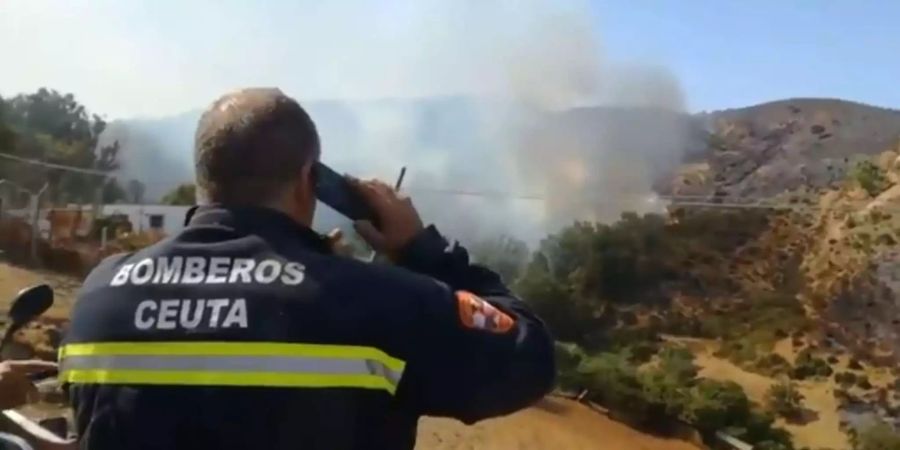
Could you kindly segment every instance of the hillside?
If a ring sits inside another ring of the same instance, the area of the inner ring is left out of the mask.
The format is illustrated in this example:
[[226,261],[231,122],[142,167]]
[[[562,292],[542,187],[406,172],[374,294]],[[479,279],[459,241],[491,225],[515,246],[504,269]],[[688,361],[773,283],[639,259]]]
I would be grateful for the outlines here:
[[[900,297],[897,289],[900,230],[900,154],[893,144],[872,155],[859,155],[849,171],[828,187],[803,186],[772,197],[779,209],[709,208],[673,203],[666,216],[626,214],[610,225],[575,224],[545,240],[517,286],[557,331],[559,340],[578,344],[578,351],[568,351],[565,382],[573,388],[588,387],[593,400],[627,412],[634,420],[665,424],[658,416],[677,417],[701,427],[727,427],[757,442],[788,449],[785,442],[772,443],[785,433],[795,445],[847,449],[852,436],[876,420],[900,426],[900,333]],[[800,417],[779,417],[770,404],[768,389],[785,382],[794,386],[803,398]],[[719,397],[735,403],[711,408],[715,411],[732,407],[741,412],[721,423],[705,407]],[[705,345],[687,346],[688,356],[658,339],[661,335],[697,340]],[[769,423],[773,428],[760,435],[758,423]],[[736,392],[730,382],[738,383],[743,393]]]
[[706,146],[691,153],[689,163],[674,178],[659,182],[658,188],[664,192],[686,195],[713,195],[769,196],[806,186],[817,187],[833,186],[842,180],[851,166],[861,157],[876,155],[895,144],[900,137],[900,111],[870,106],[837,99],[799,99],[782,100],[743,108],[700,114],[694,116],[709,134]]
[[473,449],[496,450],[518,449],[523,450],[554,450],[558,449],[573,450],[617,449],[640,450],[699,450],[699,446],[677,439],[656,437],[637,431],[596,412],[583,405],[566,400],[548,398],[533,408],[499,419],[491,419],[472,426],[467,426],[451,420],[430,418],[423,419],[420,424],[417,450],[454,450]]
[[[533,188],[558,180],[548,192],[564,200],[544,205],[555,230],[530,249],[513,238],[471,247],[476,258],[498,269],[547,322],[560,342],[560,387],[577,392],[587,389],[588,399],[606,407],[631,428],[568,402],[544,402],[536,408],[469,428],[448,420],[423,420],[421,448],[550,448],[562,442],[569,448],[593,448],[597,440],[621,442],[621,448],[681,448],[682,442],[661,439],[686,422],[709,438],[722,429],[765,449],[828,448],[843,450],[873,420],[900,427],[900,199],[900,117],[899,112],[836,100],[796,99],[693,116],[662,111],[589,108],[518,118],[535,127],[522,136],[519,159],[507,168],[519,169],[518,179],[533,179]],[[370,148],[360,150],[362,121],[392,117],[386,131],[402,123],[403,156],[447,177],[473,168],[474,178],[504,184],[509,180],[491,174],[501,156],[484,157],[487,128],[472,116],[484,109],[464,99],[445,99],[426,102],[375,102],[358,108],[336,103],[316,104],[328,134],[349,130],[334,146],[371,157],[397,137],[384,136]],[[766,199],[778,208],[711,208],[676,201],[660,214],[623,213],[634,204],[604,209],[577,195],[581,192],[615,192],[646,184],[653,177],[662,193]],[[20,333],[15,355],[52,357],[76,281],[3,265],[0,280],[18,287],[48,278],[58,285],[63,299],[47,320]],[[506,232],[518,237],[499,200],[484,218],[463,202],[424,202],[426,219],[437,210],[456,224],[478,228],[507,225]],[[792,390],[798,394],[785,409],[774,396]],[[677,177],[661,177],[679,159],[683,162]],[[454,215],[464,205],[471,220],[461,221]],[[478,131],[468,136],[450,132],[461,128]],[[455,238],[460,230],[439,225]],[[594,219],[572,224],[571,217]],[[404,153],[421,144],[420,153]],[[448,158],[447,147],[459,150]]]

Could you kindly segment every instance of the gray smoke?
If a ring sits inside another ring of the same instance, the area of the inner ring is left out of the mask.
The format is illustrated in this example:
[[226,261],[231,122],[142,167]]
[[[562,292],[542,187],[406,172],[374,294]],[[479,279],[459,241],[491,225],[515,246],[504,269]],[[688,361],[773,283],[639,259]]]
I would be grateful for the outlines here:
[[[322,134],[324,160],[339,170],[393,180],[402,165],[409,169],[405,184],[425,218],[465,242],[508,233],[533,243],[547,233],[576,220],[613,220],[626,210],[644,212],[657,207],[647,201],[654,181],[680,161],[688,143],[689,117],[683,113],[684,99],[677,80],[662,67],[618,64],[605,58],[588,4],[575,0],[469,1],[436,2],[428,0],[408,14],[418,35],[403,48],[371,48],[373,61],[383,51],[391,67],[372,66],[370,73],[360,74],[383,82],[388,73],[408,82],[415,92],[440,92],[442,86],[468,86],[457,93],[413,99],[305,101]],[[196,112],[165,128],[125,122],[118,127],[160,132],[154,144],[124,145],[124,170],[153,175],[149,194],[161,196],[164,189],[155,187],[163,177],[190,179],[190,145]],[[321,229],[339,222],[326,212],[317,224]],[[142,139],[153,141],[152,133],[143,132]],[[340,56],[340,45],[329,50]]]
[[[475,41],[474,36],[482,36],[471,48],[471,61],[461,61],[498,96],[471,102],[467,114],[450,115],[437,127],[451,137],[455,133],[469,136],[446,148],[411,147],[406,157],[411,164],[428,154],[440,161],[425,170],[417,169],[409,185],[424,211],[436,221],[471,239],[498,233],[513,233],[533,243],[544,234],[577,220],[614,221],[624,210],[643,212],[658,210],[659,204],[651,202],[653,182],[679,163],[688,145],[690,122],[684,111],[684,98],[678,82],[664,67],[623,65],[604,59],[587,4],[574,1],[554,2],[531,1],[496,16],[516,19],[485,22],[494,26],[501,24],[502,30],[471,28],[483,22],[483,10],[459,8],[445,14],[459,20],[457,29],[453,21],[445,22],[445,33],[459,38],[450,40],[451,46]],[[453,197],[427,193],[428,188],[519,194],[544,200],[469,196]]]

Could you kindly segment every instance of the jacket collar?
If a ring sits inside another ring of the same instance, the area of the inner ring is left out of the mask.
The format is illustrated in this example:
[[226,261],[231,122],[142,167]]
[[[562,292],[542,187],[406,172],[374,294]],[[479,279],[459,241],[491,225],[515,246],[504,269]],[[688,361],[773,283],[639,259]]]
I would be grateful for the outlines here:
[[238,207],[219,205],[192,206],[185,215],[185,226],[190,227],[208,225],[220,225],[251,233],[267,236],[274,234],[298,238],[316,251],[327,253],[332,252],[325,238],[311,229],[298,223],[286,214],[271,208],[242,206]]

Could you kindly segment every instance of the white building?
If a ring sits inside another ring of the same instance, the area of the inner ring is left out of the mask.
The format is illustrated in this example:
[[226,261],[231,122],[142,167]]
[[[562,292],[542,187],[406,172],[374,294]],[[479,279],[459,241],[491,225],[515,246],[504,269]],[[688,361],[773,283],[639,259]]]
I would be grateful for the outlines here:
[[132,225],[134,231],[140,232],[153,229],[160,230],[167,235],[172,235],[184,228],[184,218],[190,206],[180,206],[156,204],[107,204],[102,207],[102,216],[119,215],[127,216]]
[[[133,230],[137,232],[157,229],[168,235],[172,235],[184,228],[184,219],[187,212],[190,207],[158,204],[107,204],[102,206],[102,216],[119,215],[125,215],[131,224]],[[42,236],[48,237],[50,232],[50,223],[48,219],[49,208],[42,208],[38,223],[38,229]],[[24,209],[2,211],[4,215],[16,217],[26,220],[30,220],[30,210]],[[90,211],[93,206],[87,205],[81,205],[82,210]],[[78,205],[70,205],[63,209],[77,210]]]

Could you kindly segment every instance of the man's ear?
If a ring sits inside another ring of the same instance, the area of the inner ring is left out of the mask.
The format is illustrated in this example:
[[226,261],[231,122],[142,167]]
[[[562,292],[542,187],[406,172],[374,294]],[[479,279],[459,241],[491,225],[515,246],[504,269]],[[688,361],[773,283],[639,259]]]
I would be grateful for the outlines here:
[[296,190],[295,195],[300,198],[309,199],[315,199],[315,190],[316,180],[314,167],[315,163],[311,161],[304,164],[300,169],[299,180],[295,188]]

